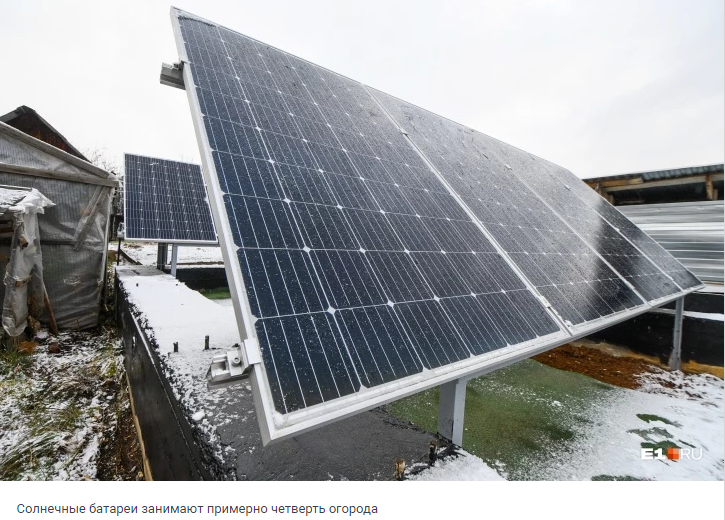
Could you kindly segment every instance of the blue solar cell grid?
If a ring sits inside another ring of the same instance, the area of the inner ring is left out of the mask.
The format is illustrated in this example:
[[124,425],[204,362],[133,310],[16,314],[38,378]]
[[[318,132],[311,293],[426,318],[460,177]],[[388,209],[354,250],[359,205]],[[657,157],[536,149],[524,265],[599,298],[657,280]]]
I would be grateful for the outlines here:
[[215,244],[217,240],[200,166],[193,164],[129,154],[125,154],[124,201],[126,238],[132,240],[144,240],[160,242],[193,243],[208,243]]
[[218,25],[178,12],[178,21],[194,93],[219,190],[217,202],[229,222],[232,246],[246,293],[275,411],[284,415],[447,366],[456,366],[511,346],[565,343],[570,331],[647,309],[650,302],[674,297],[699,282],[616,214],[582,192],[583,184],[563,169],[455,123]]
[[362,85],[228,30],[183,17],[180,23],[229,220],[249,300],[277,411],[286,413],[481,354],[559,332],[559,326],[407,142]]

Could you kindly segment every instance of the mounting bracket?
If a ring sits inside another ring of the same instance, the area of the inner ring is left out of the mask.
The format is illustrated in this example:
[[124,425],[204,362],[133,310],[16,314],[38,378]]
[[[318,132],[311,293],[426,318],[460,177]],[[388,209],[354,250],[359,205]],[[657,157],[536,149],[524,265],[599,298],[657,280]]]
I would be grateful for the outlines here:
[[180,62],[172,64],[162,63],[160,75],[160,83],[163,85],[169,86],[185,90],[185,86],[183,76],[183,62]]
[[242,359],[241,348],[238,345],[234,348],[230,349],[223,353],[214,356],[206,375],[207,383],[207,387],[210,389],[228,386],[248,377],[248,367],[244,367]]
[[210,389],[228,386],[240,381],[248,378],[252,365],[261,363],[261,359],[258,353],[259,349],[257,345],[252,345],[248,338],[245,342],[245,352],[243,352],[241,347],[237,345],[223,353],[215,355],[213,358],[206,376],[207,382],[207,387]]

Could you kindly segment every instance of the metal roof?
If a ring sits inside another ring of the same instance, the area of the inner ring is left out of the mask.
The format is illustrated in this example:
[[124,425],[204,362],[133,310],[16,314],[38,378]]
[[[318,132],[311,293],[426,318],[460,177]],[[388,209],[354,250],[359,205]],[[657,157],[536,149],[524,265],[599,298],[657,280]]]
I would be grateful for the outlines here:
[[724,241],[723,236],[724,227],[723,200],[718,201],[708,201],[634,205],[616,207],[628,218],[654,239],[704,282],[723,284]]
[[[70,143],[67,138],[63,135],[33,109],[27,106],[23,105],[4,115],[0,116],[0,121],[9,125],[17,128],[15,121],[25,115],[32,117],[49,131],[67,147],[67,152],[89,163],[89,159]],[[31,137],[40,138],[36,134]]]
[[721,173],[724,169],[723,163],[717,163],[715,164],[703,165],[679,168],[650,171],[637,172],[607,176],[583,178],[584,181],[593,181],[614,180],[641,177],[645,181],[651,181],[700,175],[711,173]]

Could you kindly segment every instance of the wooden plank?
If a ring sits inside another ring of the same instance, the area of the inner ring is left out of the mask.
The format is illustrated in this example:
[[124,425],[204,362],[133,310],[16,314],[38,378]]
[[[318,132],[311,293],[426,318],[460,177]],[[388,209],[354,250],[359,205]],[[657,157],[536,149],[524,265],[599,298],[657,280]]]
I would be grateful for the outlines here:
[[[635,189],[644,189],[669,186],[704,183],[706,182],[706,175],[697,175],[693,176],[659,180],[655,181],[649,181],[638,185],[624,186],[617,186],[605,188],[605,192],[613,192],[630,190]],[[712,181],[716,181],[723,180],[723,173],[717,174],[710,174]]]
[[601,189],[604,189],[614,187],[625,186],[640,185],[644,183],[643,177],[638,177],[634,178],[623,179],[607,180],[600,180],[599,183]]

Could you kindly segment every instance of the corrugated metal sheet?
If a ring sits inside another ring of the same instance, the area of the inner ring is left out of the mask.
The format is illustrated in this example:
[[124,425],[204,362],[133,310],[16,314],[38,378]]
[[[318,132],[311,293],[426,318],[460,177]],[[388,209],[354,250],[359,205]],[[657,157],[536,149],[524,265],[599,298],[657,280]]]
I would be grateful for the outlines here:
[[693,202],[623,206],[616,208],[657,241],[684,265],[703,281],[722,284],[724,275],[724,208],[723,201],[714,201],[710,202]]

